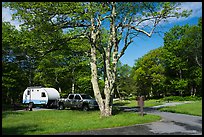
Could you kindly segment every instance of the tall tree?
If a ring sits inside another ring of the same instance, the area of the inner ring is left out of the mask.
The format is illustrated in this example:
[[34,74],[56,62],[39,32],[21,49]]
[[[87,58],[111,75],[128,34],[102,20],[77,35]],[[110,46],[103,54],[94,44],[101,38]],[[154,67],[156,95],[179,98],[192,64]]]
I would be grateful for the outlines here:
[[19,31],[13,26],[8,22],[2,22],[2,98],[3,98],[2,102],[8,104],[19,103],[21,100],[22,91],[26,89],[22,87],[28,84],[27,73],[23,68],[24,68],[24,64],[22,63],[27,59],[17,56],[23,52],[19,45],[22,43],[22,35],[20,31]]
[[[164,41],[164,48],[165,54],[164,52],[163,56],[165,59],[166,70],[169,83],[170,86],[169,90],[172,90],[173,92],[177,91],[177,95],[180,95],[185,94],[189,95],[190,91],[191,91],[191,95],[195,93],[197,89],[200,89],[201,81],[202,69],[201,64],[202,66],[202,35],[201,26],[199,25],[189,26],[190,25],[186,25],[184,26],[174,26],[170,31],[165,34]],[[200,20],[199,23],[200,24]]]
[[162,47],[154,50],[152,50],[146,54],[141,58],[136,61],[134,66],[133,69],[131,76],[135,80],[136,90],[138,93],[138,94],[146,96],[146,98],[152,97],[157,98],[165,96],[165,83],[166,79],[165,76],[165,72],[164,61],[162,57],[163,50]]
[[122,65],[122,64],[119,60],[119,63],[117,65],[117,73],[115,87],[116,85],[115,89],[114,94],[120,98],[124,98],[129,96],[130,95],[135,93],[134,87],[135,88],[133,79],[132,78],[130,75],[132,70],[132,66],[131,68],[130,66],[126,64]]
[[[91,80],[94,92],[95,97],[99,105],[101,116],[108,116],[112,115],[112,106],[114,86],[116,78],[117,63],[123,55],[128,47],[133,41],[134,38],[141,34],[151,37],[156,27],[160,22],[172,17],[185,17],[189,15],[189,12],[185,10],[181,12],[177,10],[178,3],[171,3],[167,2],[163,3],[145,2],[120,3],[112,2],[97,3],[93,2],[77,3],[73,3],[69,2],[65,3],[53,3],[51,2],[47,3],[8,3],[7,5],[12,9],[18,10],[14,15],[22,19],[29,28],[39,28],[45,30],[41,27],[45,25],[51,26],[52,30],[54,31],[58,29],[71,28],[66,32],[70,33],[74,29],[76,33],[76,28],[78,28],[78,34],[67,37],[66,41],[76,37],[84,37],[88,38],[90,45],[90,51],[91,59],[90,63],[91,67]],[[105,96],[104,100],[101,95],[102,91],[100,90],[98,81],[97,64],[97,58],[98,54],[97,51],[101,54],[104,62],[104,85],[103,92]],[[107,40],[105,45],[100,43],[99,44],[100,39],[102,26],[109,30],[109,36]],[[123,46],[119,52],[119,45]],[[149,26],[144,24],[149,23]]]

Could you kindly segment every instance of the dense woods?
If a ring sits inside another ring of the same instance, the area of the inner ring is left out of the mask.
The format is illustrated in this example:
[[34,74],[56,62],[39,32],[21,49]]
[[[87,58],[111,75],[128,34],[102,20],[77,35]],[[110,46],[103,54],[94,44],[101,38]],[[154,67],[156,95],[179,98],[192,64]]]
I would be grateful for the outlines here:
[[[125,52],[128,46],[132,43],[134,38],[141,34],[151,37],[156,27],[161,21],[171,17],[186,17],[191,13],[187,11],[177,12],[174,9],[178,6],[177,3],[161,3],[157,4],[153,3],[117,3],[113,2],[97,3],[92,2],[82,3],[54,3],[50,2],[42,3],[17,3],[5,3],[4,6],[16,10],[14,17],[25,22],[19,31],[8,22],[2,22],[2,66],[3,70],[2,77],[2,102],[6,104],[12,104],[17,102],[21,102],[23,92],[27,86],[38,86],[53,87],[60,91],[61,97],[72,92],[87,93],[95,97],[100,106],[102,116],[111,116],[112,102],[113,97],[127,97],[130,95],[144,95],[148,98],[156,98],[173,95],[178,95],[182,96],[191,95],[201,96],[202,78],[202,19],[200,19],[198,25],[192,26],[176,26],[166,33],[164,39],[164,45],[157,49],[151,51],[136,61],[133,67],[121,63],[119,60]],[[154,22],[151,30],[144,28],[138,26],[149,19]],[[141,17],[131,16],[142,11]],[[122,49],[119,53],[119,43],[122,44]],[[155,12],[160,10],[162,12]]]

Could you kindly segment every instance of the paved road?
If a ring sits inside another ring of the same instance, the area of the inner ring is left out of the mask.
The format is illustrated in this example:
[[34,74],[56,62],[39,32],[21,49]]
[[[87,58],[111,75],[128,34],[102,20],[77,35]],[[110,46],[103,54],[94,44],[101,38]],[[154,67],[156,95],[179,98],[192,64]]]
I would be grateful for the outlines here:
[[[180,103],[167,103],[167,104],[155,107],[149,108],[144,109],[144,112],[147,113],[156,114],[161,116],[162,117],[161,121],[144,124],[139,124],[131,126],[114,128],[109,128],[97,130],[84,131],[78,132],[59,133],[54,135],[202,135],[202,117],[189,115],[172,113],[166,112],[161,112],[156,109],[156,108],[173,105],[177,105]],[[137,108],[124,108],[124,111],[138,111]]]

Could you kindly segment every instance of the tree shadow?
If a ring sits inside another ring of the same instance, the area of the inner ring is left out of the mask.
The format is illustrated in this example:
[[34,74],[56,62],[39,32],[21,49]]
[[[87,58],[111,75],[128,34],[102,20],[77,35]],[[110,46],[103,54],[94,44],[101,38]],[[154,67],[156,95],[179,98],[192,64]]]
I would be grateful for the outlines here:
[[117,106],[123,106],[129,104],[128,102],[116,102],[112,105]]
[[134,111],[132,112],[137,112],[137,108],[139,107],[133,107],[119,106],[113,106],[113,109],[112,114],[115,115],[116,115],[123,112],[129,112]]
[[15,111],[3,111],[2,114],[2,118],[8,117],[6,116],[8,115],[23,115],[23,113]]
[[[134,107],[119,106],[113,106],[113,113],[111,114],[116,115],[123,112],[136,112],[140,113],[140,108],[138,106]],[[159,110],[154,108],[148,107],[144,107],[143,110],[144,113],[157,111]]]
[[[31,134],[37,131],[42,131],[44,130],[37,127],[39,126],[27,123],[23,123],[22,125],[18,126],[17,126],[14,124],[8,127],[3,127],[3,124],[2,127],[2,135],[23,135],[28,134],[29,131],[29,135],[31,132]],[[13,116],[22,115],[26,114],[21,112],[15,111],[3,111],[2,114],[2,119],[5,118],[10,115],[15,115]]]
[[11,105],[10,103],[10,105],[6,104],[2,104],[2,111],[9,111],[22,110],[27,108],[28,106],[24,104],[16,103]]
[[29,132],[30,133],[32,133],[36,131],[43,131],[43,129],[38,128],[38,127],[37,125],[25,124],[24,125],[16,127],[12,127],[4,128],[2,126],[2,135],[25,135]]

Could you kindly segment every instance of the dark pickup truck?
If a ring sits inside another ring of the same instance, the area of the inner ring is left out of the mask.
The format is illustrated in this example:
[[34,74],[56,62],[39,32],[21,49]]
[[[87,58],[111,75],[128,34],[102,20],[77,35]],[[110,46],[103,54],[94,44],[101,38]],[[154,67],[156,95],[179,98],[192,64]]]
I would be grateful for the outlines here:
[[59,110],[62,110],[66,108],[69,108],[74,109],[72,108],[82,109],[83,111],[87,111],[91,109],[99,109],[98,104],[95,99],[90,96],[91,95],[85,94],[69,94],[67,98],[62,98],[58,99],[58,101],[57,105]]

